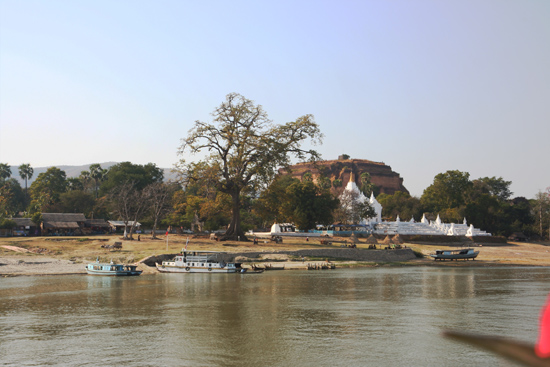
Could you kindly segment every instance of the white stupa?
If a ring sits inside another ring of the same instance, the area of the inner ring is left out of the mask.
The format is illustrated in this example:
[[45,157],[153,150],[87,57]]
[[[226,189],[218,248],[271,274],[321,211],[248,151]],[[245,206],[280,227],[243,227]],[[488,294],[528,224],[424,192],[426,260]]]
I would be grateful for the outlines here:
[[381,223],[382,221],[382,205],[375,199],[374,194],[375,193],[371,193],[371,196],[369,200],[370,205],[374,208],[376,215],[376,217],[372,218],[368,218],[367,221],[369,223]]
[[353,172],[351,172],[349,180],[341,196],[342,197],[346,192],[352,195],[361,203],[364,203],[367,199],[369,204],[373,207],[376,213],[376,217],[370,218],[362,218],[360,224],[378,223],[381,222],[382,207],[374,197],[374,195],[372,192],[370,199],[365,196],[358,187],[355,181]]
[[271,228],[271,232],[272,234],[275,233],[281,233],[281,229],[279,224],[278,223],[274,223]]

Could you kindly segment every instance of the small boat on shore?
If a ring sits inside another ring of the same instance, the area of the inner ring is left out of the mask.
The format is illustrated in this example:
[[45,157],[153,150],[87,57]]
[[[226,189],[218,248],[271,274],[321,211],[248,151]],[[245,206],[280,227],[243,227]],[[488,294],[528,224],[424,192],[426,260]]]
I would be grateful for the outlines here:
[[164,261],[160,264],[156,263],[157,270],[162,273],[235,273],[240,266],[241,265],[231,262],[227,262],[224,260],[226,253],[222,252],[198,251],[189,251],[183,250],[180,254],[176,255],[174,259],[169,261]]
[[461,259],[466,260],[472,259],[473,261],[478,255],[480,251],[476,251],[472,248],[463,248],[465,249],[449,250],[436,250],[436,252],[429,255],[436,260],[457,260]]
[[113,262],[109,263],[100,263],[98,259],[95,263],[90,263],[86,266],[86,270],[88,274],[93,275],[121,276],[139,276],[142,272],[141,270],[137,270],[137,266],[133,265],[115,264]]
[[241,268],[240,273],[243,274],[259,274],[264,272],[264,270],[262,269],[253,269]]

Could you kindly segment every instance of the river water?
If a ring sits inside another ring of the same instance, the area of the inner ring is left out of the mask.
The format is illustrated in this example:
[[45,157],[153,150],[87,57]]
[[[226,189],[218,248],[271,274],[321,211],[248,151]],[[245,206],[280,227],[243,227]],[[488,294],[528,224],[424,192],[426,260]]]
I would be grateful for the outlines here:
[[441,337],[441,331],[447,329],[505,336],[532,343],[536,341],[540,311],[550,290],[550,268],[481,268],[383,267],[316,271],[272,271],[261,274],[164,274],[135,277],[67,276],[2,278],[0,282],[0,366],[327,366],[514,366],[490,354]]

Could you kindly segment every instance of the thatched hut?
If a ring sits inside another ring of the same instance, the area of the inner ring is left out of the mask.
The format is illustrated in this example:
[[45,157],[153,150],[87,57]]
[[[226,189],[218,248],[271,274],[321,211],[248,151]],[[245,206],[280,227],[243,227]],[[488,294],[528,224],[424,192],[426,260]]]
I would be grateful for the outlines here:
[[366,243],[369,244],[378,244],[378,242],[376,238],[372,234],[366,239]]
[[391,244],[391,240],[389,235],[388,235],[379,243],[387,245]]
[[395,244],[403,244],[404,241],[401,238],[399,234],[396,234],[391,240],[392,243]]

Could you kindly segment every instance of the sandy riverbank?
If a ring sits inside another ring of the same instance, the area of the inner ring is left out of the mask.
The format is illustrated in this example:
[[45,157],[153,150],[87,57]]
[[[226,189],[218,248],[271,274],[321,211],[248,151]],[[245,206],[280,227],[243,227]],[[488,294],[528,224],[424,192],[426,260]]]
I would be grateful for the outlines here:
[[[141,241],[122,241],[118,236],[101,236],[85,238],[79,237],[58,237],[0,238],[0,276],[73,274],[85,274],[85,265],[99,257],[101,261],[112,261],[120,263],[136,263],[150,255],[177,253],[184,247],[187,240],[186,236],[172,235],[168,238],[152,239],[141,237]],[[477,244],[481,253],[476,261],[435,262],[428,257],[397,263],[371,263],[352,261],[340,261],[329,259],[340,267],[400,265],[421,266],[550,266],[550,243],[510,243],[506,244]],[[291,258],[277,258],[276,252],[306,249],[340,248],[341,244],[321,245],[317,240],[287,239],[281,244],[261,241],[257,246],[250,242],[218,242],[205,239],[190,238],[188,250],[201,250],[222,251],[230,253],[255,252],[274,253],[276,256],[265,256],[276,261],[274,265],[288,269],[304,269],[304,263]],[[443,244],[418,244],[410,243],[405,245],[426,256],[438,249],[457,248]],[[122,249],[114,251],[105,247],[115,242],[122,242]],[[156,274],[156,269],[140,265],[145,274]],[[322,265],[323,261],[316,259],[306,259],[305,263]],[[367,248],[368,244],[360,242],[357,248]]]
[[0,276],[36,275],[48,275],[71,274],[85,274],[85,264],[81,263],[76,263],[69,260],[58,259],[44,256],[27,257],[15,256],[5,256],[0,258]]

